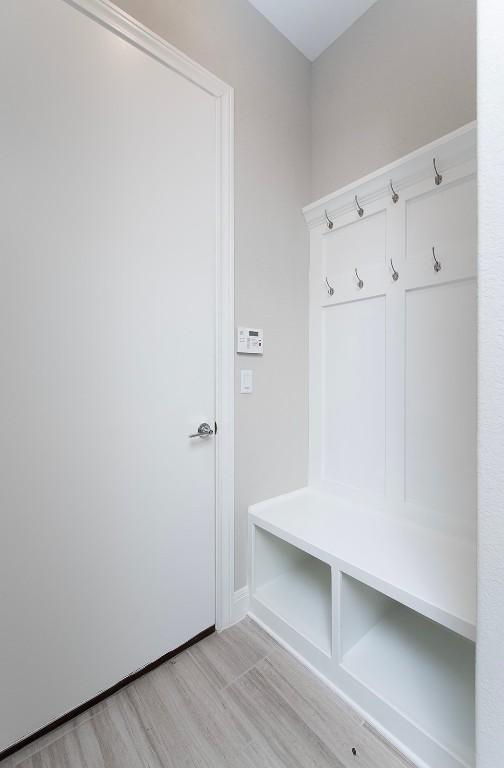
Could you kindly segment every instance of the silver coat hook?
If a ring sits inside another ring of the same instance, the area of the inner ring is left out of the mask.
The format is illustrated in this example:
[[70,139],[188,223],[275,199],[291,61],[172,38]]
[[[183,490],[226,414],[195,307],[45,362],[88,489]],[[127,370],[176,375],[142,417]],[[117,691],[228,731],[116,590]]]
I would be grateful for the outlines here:
[[390,264],[393,271],[392,277],[394,281],[397,281],[399,278],[399,274],[395,268],[393,264],[392,259],[390,259]]
[[357,210],[359,217],[362,217],[364,213],[364,211],[360,205],[358,201],[357,195],[355,195],[355,203],[357,207]]
[[357,270],[357,268],[355,268],[355,274],[357,278],[357,284],[359,289],[362,289],[364,285],[363,281],[362,280],[359,276]]
[[325,281],[327,285],[327,288],[329,296],[333,296],[334,292],[334,288],[329,284],[327,277],[326,276]]
[[392,194],[392,201],[395,205],[398,202],[399,198],[399,196],[393,187],[392,180],[390,180],[390,187]]
[[325,217],[327,224],[327,228],[330,230],[334,229],[333,228],[333,221],[328,217],[327,210],[325,210],[324,213],[325,213]]
[[438,172],[436,164],[436,160],[437,159],[433,158],[433,164],[435,172],[435,184],[439,186],[442,182],[443,178],[443,176]]
[[432,253],[434,261],[434,268],[435,272],[439,272],[442,268],[441,264],[436,257],[435,253],[435,249],[433,245],[432,249]]

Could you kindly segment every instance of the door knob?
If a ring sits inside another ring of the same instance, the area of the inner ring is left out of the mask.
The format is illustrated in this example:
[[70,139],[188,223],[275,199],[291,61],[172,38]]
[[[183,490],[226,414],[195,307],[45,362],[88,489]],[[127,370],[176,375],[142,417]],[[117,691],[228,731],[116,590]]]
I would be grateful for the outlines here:
[[198,428],[197,433],[189,435],[190,438],[196,438],[198,437],[203,438],[208,437],[214,434],[214,430],[213,430],[208,423],[201,423]]

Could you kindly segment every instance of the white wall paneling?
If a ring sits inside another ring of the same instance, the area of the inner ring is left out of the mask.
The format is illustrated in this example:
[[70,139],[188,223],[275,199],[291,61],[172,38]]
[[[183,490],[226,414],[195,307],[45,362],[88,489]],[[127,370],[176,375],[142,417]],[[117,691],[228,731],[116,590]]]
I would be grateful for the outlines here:
[[352,214],[352,221],[328,232],[325,247],[325,274],[336,278],[337,288],[343,287],[345,278],[348,272],[353,278],[356,263],[362,271],[366,271],[370,268],[384,266],[386,258],[386,212],[379,209],[376,213],[369,215],[364,219],[359,219],[355,222]]
[[[388,189],[366,195],[367,182],[355,184],[341,208],[332,211],[331,200],[321,201],[322,218],[315,219],[313,206],[306,210],[312,225],[311,285],[310,438],[310,483],[356,499],[364,492],[380,507],[456,533],[475,533],[476,335],[476,191],[474,150],[468,146],[456,155],[453,147],[453,164],[443,164],[443,183],[435,185],[432,159],[435,149],[424,151],[425,178],[419,178],[413,168],[416,158],[405,160],[398,173],[412,167],[412,175],[393,183],[400,196],[395,204]],[[356,194],[365,214],[359,218],[354,198]],[[327,228],[324,211],[328,207],[333,229]],[[442,268],[436,272],[432,248]],[[364,287],[358,287],[356,269]],[[453,144],[466,133],[453,137]],[[330,296],[326,280],[334,291]]]
[[[435,768],[466,768],[474,765],[474,727],[476,448],[476,200],[475,125],[470,125],[304,209],[310,230],[310,486],[250,508],[250,612],[351,700],[373,724],[420,765]],[[436,185],[433,157],[444,179]],[[389,185],[391,178],[400,198],[394,202]],[[305,602],[313,614],[307,628]],[[359,217],[355,195],[365,213]],[[326,571],[332,566],[331,590]]]
[[476,208],[476,181],[472,164],[466,164],[451,172],[441,185],[433,188],[429,180],[421,183],[407,193],[406,202],[406,257],[408,261],[415,260],[426,263],[425,255],[429,253],[431,247],[435,244],[440,260],[446,258],[449,264],[470,265],[473,271],[476,265],[477,232],[475,212]]
[[323,307],[323,414],[322,479],[328,481],[384,495],[385,467],[385,360],[386,307],[384,296],[374,296],[358,301],[350,301]]
[[405,497],[406,501],[446,519],[452,530],[475,531],[476,484],[476,279],[469,279],[406,291],[406,350],[405,415]]

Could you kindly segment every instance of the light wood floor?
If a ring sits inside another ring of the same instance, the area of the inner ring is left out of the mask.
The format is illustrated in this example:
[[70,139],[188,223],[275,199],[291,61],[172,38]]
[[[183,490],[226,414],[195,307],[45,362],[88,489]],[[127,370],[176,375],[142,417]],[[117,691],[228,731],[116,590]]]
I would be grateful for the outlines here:
[[384,743],[328,688],[280,647],[256,625],[248,619],[222,633],[209,637],[111,697],[103,703],[0,763],[0,768],[187,768],[365,768],[411,768],[411,764]]

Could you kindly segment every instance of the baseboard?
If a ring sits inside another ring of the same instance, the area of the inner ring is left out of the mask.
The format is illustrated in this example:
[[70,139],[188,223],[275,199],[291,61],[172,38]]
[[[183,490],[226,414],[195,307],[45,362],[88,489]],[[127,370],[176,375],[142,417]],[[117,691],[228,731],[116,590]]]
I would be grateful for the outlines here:
[[37,731],[4,750],[0,752],[0,762],[39,738],[47,734],[96,705],[122,688],[146,674],[188,648],[207,637],[215,632],[215,626],[211,626],[175,649],[167,653],[133,673],[129,675],[96,696],[63,715]]
[[237,623],[245,618],[249,610],[249,591],[248,584],[240,589],[235,591],[233,596],[231,618],[231,624]]

